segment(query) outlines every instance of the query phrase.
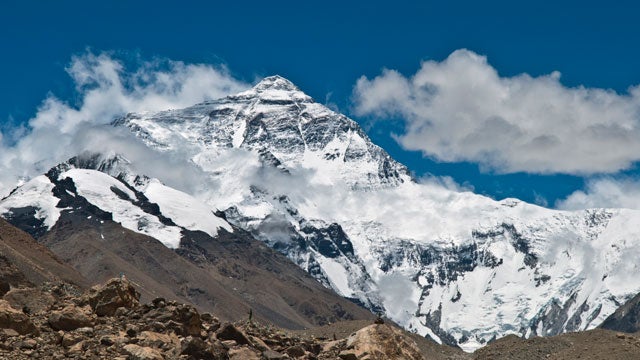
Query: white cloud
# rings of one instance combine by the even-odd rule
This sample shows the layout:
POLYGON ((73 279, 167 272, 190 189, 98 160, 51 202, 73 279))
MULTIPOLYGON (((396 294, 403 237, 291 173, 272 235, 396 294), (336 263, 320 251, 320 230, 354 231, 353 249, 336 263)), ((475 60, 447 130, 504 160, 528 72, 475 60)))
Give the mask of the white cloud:
POLYGON ((442 62, 426 61, 415 75, 406 77, 394 70, 386 70, 372 80, 362 76, 357 82, 354 91, 355 110, 358 115, 370 115, 378 117, 402 117, 405 122, 404 132, 395 136, 397 140, 405 149, 422 151, 425 155, 445 162, 468 161, 478 163, 485 169, 506 173, 513 172, 586 174, 615 172, 627 168, 640 159, 640 86, 630 88, 627 94, 619 94, 610 90, 583 87, 569 88, 561 84, 558 71, 538 78, 523 74, 512 77, 501 77, 485 57, 467 50, 457 50, 442 62))
POLYGON ((560 209, 573 210, 592 208, 619 208, 640 209, 640 179, 628 178, 601 178, 588 180, 584 190, 578 190, 571 194, 566 198, 557 202, 556 207, 560 209))
POLYGON ((26 127, 14 129, 3 129, 5 137, 12 141, 0 141, 0 196, 6 195, 20 178, 28 178, 46 171, 52 166, 85 150, 108 149, 122 153, 131 141, 123 140, 124 134, 118 134, 112 129, 107 130, 104 126, 118 116, 130 112, 155 111, 189 106, 208 99, 220 98, 246 89, 250 86, 233 78, 225 68, 201 64, 188 64, 170 60, 143 62, 135 71, 127 71, 121 62, 105 53, 97 55, 89 52, 73 58, 67 70, 75 85, 79 101, 77 106, 65 102, 50 94, 42 103, 26 127))
POLYGON ((473 185, 467 182, 460 184, 453 179, 452 177, 448 176, 435 176, 428 173, 417 179, 417 182, 424 185, 431 185, 440 187, 456 192, 473 192, 475 189, 473 185))

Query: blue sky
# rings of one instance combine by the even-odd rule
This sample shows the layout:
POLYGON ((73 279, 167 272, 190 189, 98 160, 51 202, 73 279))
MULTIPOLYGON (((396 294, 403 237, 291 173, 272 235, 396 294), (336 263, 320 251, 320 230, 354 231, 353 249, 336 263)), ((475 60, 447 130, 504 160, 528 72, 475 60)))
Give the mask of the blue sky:
MULTIPOLYGON (((30 130, 15 132, 16 127, 25 126, 50 94, 71 105, 83 100, 66 70, 75 55, 107 52, 134 72, 143 61, 170 59, 187 63, 225 65, 234 79, 250 83, 263 76, 278 74, 285 76, 318 101, 330 103, 365 126, 370 136, 418 176, 451 176, 456 183, 496 198, 514 197, 551 206, 580 190, 584 196, 574 204, 634 206, 615 202, 620 194, 636 193, 638 171, 632 149, 640 140, 633 140, 640 116, 635 97, 628 94, 629 88, 640 84, 637 14, 640 6, 628 1, 603 3, 586 1, 536 2, 491 1, 297 2, 290 1, 220 2, 117 1, 101 2, 71 1, 9 1, 0 4, 0 43, 4 51, 0 61, 0 114, 5 146, 10 146, 30 130), (495 71, 496 81, 479 82, 478 94, 507 91, 509 102, 496 115, 502 132, 505 124, 520 136, 547 139, 551 133, 571 133, 571 125, 553 128, 567 116, 563 112, 540 113, 537 108, 576 106, 576 136, 559 136, 558 154, 568 154, 565 163, 556 155, 530 157, 527 151, 542 154, 547 150, 494 144, 507 141, 502 133, 472 148, 449 125, 461 120, 452 109, 468 107, 469 115, 493 111, 465 103, 454 85, 461 81, 468 86, 471 78, 495 71), (581 130, 599 128, 598 118, 621 113, 611 121, 625 124, 615 128, 628 129, 629 139, 601 141, 581 141, 581 130), (431 82, 442 78, 451 89, 452 98, 433 98, 414 81, 420 72, 431 82), (578 150, 599 147, 608 155, 592 162, 578 150), (455 59, 465 68, 477 65, 478 71, 456 79, 455 59), (409 91, 403 99, 386 91, 401 83, 409 91), (559 99, 581 97, 576 103, 569 100, 546 104, 545 96, 559 99), (415 103, 426 97, 436 105, 415 103), (447 143, 435 151, 428 145, 447 143), (366 106, 366 100, 376 101, 376 106, 366 106), (434 66, 425 69, 422 64, 431 61, 434 66), (521 74, 528 74, 531 80, 521 80, 521 74), (585 94, 573 91, 582 85, 585 94), (437 119, 421 111, 433 111, 437 119), (582 116, 592 121, 582 125, 582 116)), ((479 117, 483 129, 497 124, 479 117)))

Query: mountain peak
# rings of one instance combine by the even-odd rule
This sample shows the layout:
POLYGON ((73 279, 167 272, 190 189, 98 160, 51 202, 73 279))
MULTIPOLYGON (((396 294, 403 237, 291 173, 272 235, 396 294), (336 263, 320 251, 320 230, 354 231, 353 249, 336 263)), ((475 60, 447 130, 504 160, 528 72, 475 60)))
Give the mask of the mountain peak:
POLYGON ((265 77, 252 88, 243 92, 234 95, 230 95, 228 98, 233 100, 244 99, 258 99, 264 102, 277 104, 296 102, 300 103, 305 102, 313 102, 313 99, 300 90, 297 86, 287 79, 278 75, 265 77))
POLYGON ((259 83, 255 85, 253 89, 258 92, 261 92, 267 90, 273 90, 296 91, 300 91, 292 82, 287 79, 283 77, 278 75, 273 76, 266 77, 259 82, 259 83))

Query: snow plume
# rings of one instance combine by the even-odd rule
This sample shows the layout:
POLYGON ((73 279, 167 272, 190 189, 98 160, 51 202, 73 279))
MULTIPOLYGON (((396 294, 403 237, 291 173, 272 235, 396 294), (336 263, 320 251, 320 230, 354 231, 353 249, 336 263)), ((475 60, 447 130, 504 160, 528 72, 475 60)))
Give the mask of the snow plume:
POLYGON ((96 54, 89 52, 73 57, 67 71, 75 85, 79 101, 75 104, 70 104, 51 94, 42 102, 35 115, 23 129, 3 129, 0 144, 0 196, 6 195, 19 181, 30 178, 47 170, 52 166, 84 150, 95 150, 96 146, 120 152, 117 146, 123 146, 123 137, 104 134, 106 127, 114 118, 129 112, 155 111, 189 106, 205 100, 223 97, 246 89, 250 86, 233 78, 225 68, 202 64, 186 64, 178 61, 162 60, 143 62, 133 71, 127 71, 122 62, 106 53, 96 54))
POLYGON ((604 178, 592 179, 587 182, 584 190, 578 190, 568 196, 567 198, 556 203, 557 208, 568 210, 573 210, 591 208, 623 208, 636 209, 640 210, 640 179, 628 178, 612 178, 606 177, 604 178))
POLYGON ((355 112, 359 115, 371 115, 377 117, 402 117, 405 125, 402 133, 396 135, 396 139, 405 149, 422 151, 424 155, 446 162, 468 161, 479 163, 484 169, 505 173, 511 172, 584 174, 610 173, 629 168, 640 159, 640 86, 630 87, 627 94, 619 94, 611 90, 581 87, 570 88, 561 84, 559 72, 537 77, 524 74, 512 77, 501 77, 485 57, 468 50, 457 50, 443 61, 425 61, 414 76, 406 77, 394 70, 386 70, 372 80, 362 76, 357 82, 354 89, 355 112))

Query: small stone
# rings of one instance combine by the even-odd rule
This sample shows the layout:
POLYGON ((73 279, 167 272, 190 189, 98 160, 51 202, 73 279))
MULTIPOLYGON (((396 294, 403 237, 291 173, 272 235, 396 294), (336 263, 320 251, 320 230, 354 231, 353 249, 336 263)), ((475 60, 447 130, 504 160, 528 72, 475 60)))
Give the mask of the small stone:
POLYGON ((76 344, 84 339, 84 335, 83 337, 82 334, 80 334, 73 332, 69 332, 64 334, 61 341, 62 346, 66 347, 70 347, 76 344))
POLYGON ((166 326, 162 323, 157 321, 155 322, 154 322, 150 325, 150 329, 156 332, 163 332, 166 330, 166 326))
POLYGON ((124 354, 127 354, 129 359, 134 360, 163 360, 164 358, 161 353, 157 350, 153 349, 149 347, 144 347, 133 344, 128 344, 123 347, 124 354))
POLYGON ((131 324, 127 324, 126 327, 126 334, 131 338, 135 337, 137 334, 139 330, 140 329, 136 326, 131 324))
POLYGON ((177 336, 173 334, 169 335, 165 334, 148 331, 143 331, 138 337, 140 345, 147 346, 158 348, 162 347, 166 345, 173 347, 181 345, 177 336))
POLYGON ((281 360, 286 358, 286 356, 285 355, 275 351, 271 350, 267 350, 262 352, 262 357, 267 360, 281 360))
POLYGON ((229 348, 237 346, 239 344, 234 340, 222 340, 221 342, 225 347, 229 348))
POLYGON ((85 342, 83 341, 81 341, 72 346, 68 349, 68 353, 73 354, 77 354, 83 352, 85 344, 85 342))
POLYGON ((211 332, 216 332, 221 326, 222 325, 218 322, 213 322, 205 326, 206 331, 211 332))
POLYGON ((75 332, 76 332, 83 335, 88 337, 92 337, 94 333, 94 328, 90 327, 82 327, 75 330, 75 332))
POLYGON ((358 360, 358 358, 356 354, 351 350, 347 350, 340 352, 339 355, 338 355, 341 360, 358 360))
POLYGON ((201 315, 201 320, 207 322, 212 322, 214 318, 212 315, 212 314, 206 312, 202 314, 201 315))
POLYGON ((157 308, 163 307, 166 305, 166 301, 165 299, 161 297, 158 297, 152 300, 152 302, 153 306, 157 308))
POLYGON ((102 336, 100 339, 100 344, 107 346, 110 346, 114 344, 115 342, 113 336, 107 335, 106 336, 102 336))
POLYGON ((305 351, 301 346, 298 345, 288 348, 286 351, 288 355, 294 358, 296 358, 304 356, 306 352, 305 351))
POLYGON ((27 339, 20 343, 19 347, 22 349, 34 349, 36 348, 38 344, 37 344, 36 340, 32 339, 27 339))
POLYGON ((123 307, 121 307, 116 309, 113 316, 116 317, 125 317, 127 314, 129 310, 123 307))
POLYGON ((269 346, 261 339, 257 337, 253 336, 249 336, 249 337, 255 348, 256 348, 261 351, 263 351, 270 350, 269 346))
POLYGON ((260 360, 260 358, 255 352, 250 349, 246 347, 241 347, 243 348, 233 349, 229 351, 229 359, 232 360, 260 360))
POLYGON ((1 329, 1 332, 4 336, 9 337, 13 337, 21 335, 15 330, 10 328, 5 328, 7 329, 1 329))

